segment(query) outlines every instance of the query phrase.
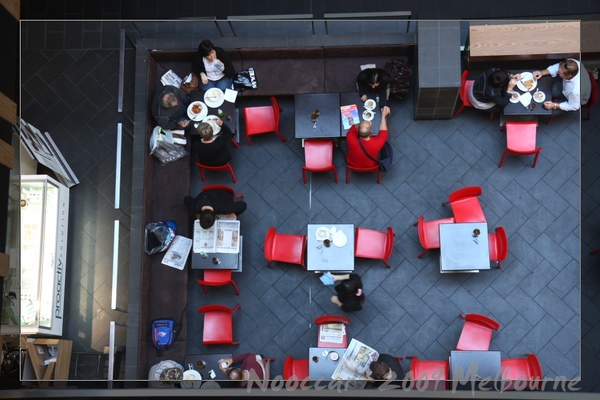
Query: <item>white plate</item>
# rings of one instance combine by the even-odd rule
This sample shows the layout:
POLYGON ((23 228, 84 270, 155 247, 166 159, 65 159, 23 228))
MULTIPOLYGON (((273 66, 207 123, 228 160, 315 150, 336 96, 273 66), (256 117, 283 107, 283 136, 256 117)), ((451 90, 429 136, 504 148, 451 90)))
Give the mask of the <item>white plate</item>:
POLYGON ((375 114, 374 111, 370 110, 365 110, 362 115, 364 120, 366 121, 370 121, 374 119, 375 114), (370 116, 368 115, 369 113, 370 115, 370 116))
POLYGON ((376 108, 377 104, 375 100, 371 99, 367 99, 364 103, 364 107, 368 110, 372 110, 376 108))
POLYGON ((521 90, 525 92, 533 90, 537 87, 537 80, 533 79, 533 74, 530 72, 524 72, 520 74, 520 79, 517 83, 517 87, 521 90), (523 82, 529 80, 533 80, 533 84, 531 88, 529 90, 523 83, 523 82))
POLYGON ((180 383, 182 388, 200 388, 202 381, 201 374, 197 371, 192 369, 184 371, 183 375, 183 379, 180 383))
POLYGON ((512 103, 518 103, 519 101, 519 97, 521 96, 518 96, 515 98, 511 95, 510 99, 508 100, 512 103))
POLYGON ((333 236, 332 240, 333 244, 337 247, 342 247, 346 245, 348 240, 347 236, 345 235, 343 231, 338 231, 333 236))
POLYGON ((194 121, 200 121, 207 116, 208 112, 208 108, 205 103, 204 103, 200 101, 196 101, 191 103, 188 107, 187 112, 189 118, 194 121), (192 108, 195 104, 199 104, 203 107, 202 108, 199 114, 195 114, 192 112, 192 108))
POLYGON ((533 97, 534 101, 538 103, 541 103, 545 101, 546 97, 546 96, 544 92, 538 91, 539 92, 534 92, 533 97), (540 99, 539 97, 538 99, 537 95, 541 95, 540 99))
POLYGON ((317 240, 324 240, 329 238, 330 236, 330 230, 324 227, 319 227, 318 229, 317 227, 316 234, 317 240))
POLYGON ((222 90, 218 88, 210 88, 205 92, 204 99, 205 103, 210 107, 215 108, 219 107, 223 104, 224 100, 224 94, 222 90))
POLYGON ((220 132, 221 128, 215 121, 218 117, 213 115, 208 115, 201 121, 207 123, 210 121, 214 121, 215 122, 210 125, 213 127, 213 137, 217 135, 220 132))

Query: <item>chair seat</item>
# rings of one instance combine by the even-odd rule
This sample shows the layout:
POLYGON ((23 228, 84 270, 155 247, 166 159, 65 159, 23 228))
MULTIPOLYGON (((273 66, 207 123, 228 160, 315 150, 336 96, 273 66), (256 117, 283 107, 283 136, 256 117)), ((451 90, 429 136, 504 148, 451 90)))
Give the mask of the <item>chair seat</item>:
POLYGON ((440 248, 440 241, 439 224, 449 224, 455 222, 455 218, 446 218, 442 219, 427 221, 423 221, 424 227, 424 235, 425 243, 421 243, 424 248, 429 249, 436 249, 440 248))
POLYGON ((529 152, 536 151, 536 123, 530 123, 516 125, 512 123, 507 123, 507 148, 512 151, 517 152, 529 152))
POLYGON ((273 260, 295 264, 303 264, 303 251, 302 238, 296 235, 286 234, 277 234, 274 245, 273 254, 273 260))
POLYGON ((491 340, 492 335, 492 331, 488 328, 474 324, 470 324, 468 331, 463 329, 456 348, 458 350, 481 350, 488 351, 491 340))
POLYGON ((203 279, 206 283, 219 284, 224 284, 228 283, 231 279, 231 270, 221 270, 206 269, 204 272, 204 279, 203 279))
POLYGON ((486 219, 478 198, 474 197, 469 199, 461 200, 451 203, 451 207, 454 215, 455 222, 459 223, 466 222, 486 222, 486 219))
POLYGON ((382 254, 384 254, 386 249, 387 233, 366 229, 359 228, 361 229, 357 229, 355 254, 356 257, 371 258, 380 258, 382 254))
POLYGON ((411 370, 413 373, 413 380, 449 380, 449 360, 417 360, 414 366, 411 363, 411 370))
POLYGON ((212 311, 205 314, 203 333, 203 344, 230 344, 233 342, 232 319, 232 313, 216 311, 212 311))
POLYGON ((276 120, 273 107, 271 106, 263 106, 259 107, 250 107, 244 108, 244 116, 246 123, 246 134, 250 135, 274 131, 277 129, 276 120))

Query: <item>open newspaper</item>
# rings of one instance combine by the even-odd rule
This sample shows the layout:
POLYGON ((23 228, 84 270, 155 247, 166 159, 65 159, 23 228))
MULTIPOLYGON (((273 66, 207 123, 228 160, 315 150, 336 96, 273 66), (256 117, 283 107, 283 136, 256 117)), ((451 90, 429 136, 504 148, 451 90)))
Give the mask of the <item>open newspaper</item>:
POLYGON ((181 270, 184 268, 192 245, 192 240, 186 237, 177 234, 169 246, 165 254, 161 263, 168 266, 181 270))
POLYGON ((193 252, 198 253, 202 252, 213 253, 239 253, 240 237, 240 221, 236 220, 222 219, 218 219, 212 227, 208 229, 202 229, 200 225, 199 220, 195 220, 194 225, 193 248, 193 252))
POLYGON ((182 80, 175 72, 170 69, 170 70, 165 73, 161 78, 161 83, 165 86, 169 85, 174 86, 178 88, 180 88, 182 81, 182 80))
POLYGON ((332 375, 332 379, 337 380, 364 380, 366 385, 366 376, 365 374, 368 369, 371 362, 377 360, 379 353, 372 348, 355 339, 352 339, 346 351, 340 361, 337 367, 332 375))

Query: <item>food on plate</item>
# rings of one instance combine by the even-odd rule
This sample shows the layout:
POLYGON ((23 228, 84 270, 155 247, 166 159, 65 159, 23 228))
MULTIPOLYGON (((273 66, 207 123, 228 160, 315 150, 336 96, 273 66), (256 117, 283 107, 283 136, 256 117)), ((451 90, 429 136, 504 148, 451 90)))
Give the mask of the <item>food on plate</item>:
POLYGON ((191 109, 194 114, 200 114, 202 110, 202 106, 198 103, 194 103, 196 104, 193 104, 192 109, 191 109))
POLYGON ((537 100, 542 101, 545 97, 544 93, 539 91, 534 94, 534 95, 537 100))
POLYGON ((529 90, 533 88, 534 84, 534 83, 533 79, 527 79, 529 80, 522 81, 524 86, 529 90))

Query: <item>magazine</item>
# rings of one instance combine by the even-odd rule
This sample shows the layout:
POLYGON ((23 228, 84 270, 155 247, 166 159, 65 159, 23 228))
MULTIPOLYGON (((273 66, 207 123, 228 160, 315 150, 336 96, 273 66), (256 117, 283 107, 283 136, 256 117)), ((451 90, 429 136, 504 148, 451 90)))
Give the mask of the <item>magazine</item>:
POLYGON ((343 343, 343 338, 345 334, 345 324, 341 323, 332 323, 330 324, 326 324, 320 325, 319 334, 319 342, 338 343, 343 343))
POLYGON ((192 246, 192 240, 184 236, 176 235, 173 240, 169 246, 163 258, 161 264, 169 266, 181 270, 185 267, 186 262, 192 246))
POLYGON ((195 220, 194 225, 193 251, 196 253, 204 252, 211 253, 239 253, 240 235, 240 221, 228 219, 218 219, 212 227, 208 229, 201 229, 199 220, 195 220))
POLYGON ((180 88, 182 81, 182 80, 176 73, 171 70, 168 70, 161 78, 161 83, 165 86, 169 85, 174 86, 178 88, 180 88))
POLYGON ((366 385, 366 376, 365 374, 368 369, 371 362, 377 360, 380 354, 377 351, 355 339, 352 339, 347 349, 337 367, 332 375, 332 379, 337 380, 362 380, 366 385))
POLYGON ((350 105, 340 106, 341 116, 344 129, 349 129, 353 125, 360 123, 360 121, 358 113, 358 109, 356 104, 352 104, 350 105))

